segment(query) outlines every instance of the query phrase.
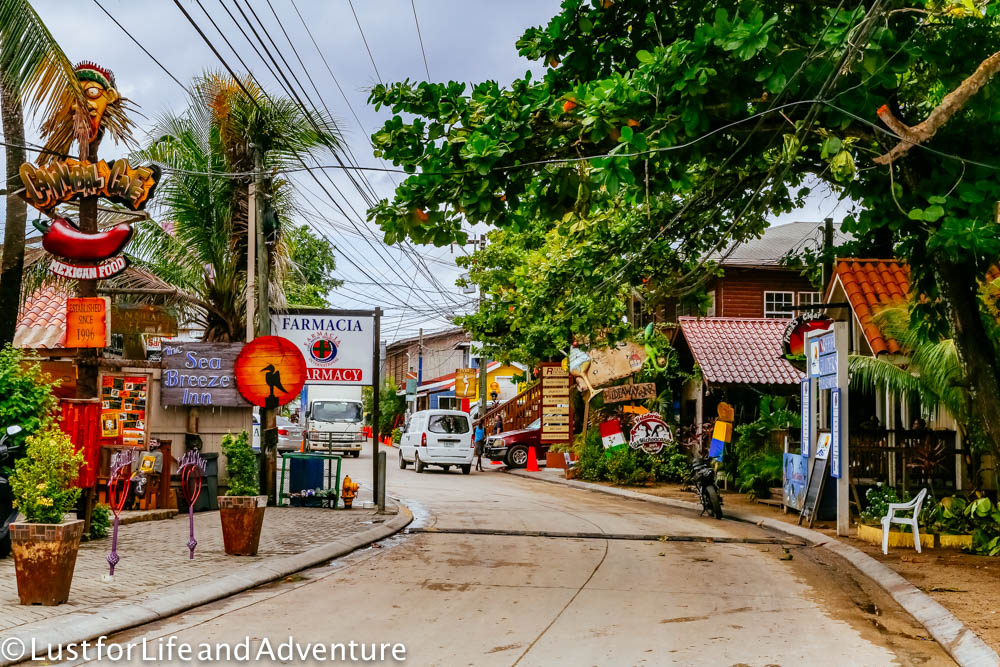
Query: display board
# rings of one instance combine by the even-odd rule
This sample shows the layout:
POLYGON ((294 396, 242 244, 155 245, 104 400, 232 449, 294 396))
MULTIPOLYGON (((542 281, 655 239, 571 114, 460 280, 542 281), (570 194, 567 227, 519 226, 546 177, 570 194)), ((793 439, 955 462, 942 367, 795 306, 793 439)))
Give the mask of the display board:
POLYGON ((568 442, 572 436, 571 404, 569 395, 571 379, 567 370, 557 363, 541 364, 542 390, 541 421, 540 443, 559 443, 568 442))
POLYGON ((783 503, 786 508, 802 510, 808 478, 808 465, 809 459, 798 454, 790 453, 785 453, 783 459, 783 503))
POLYGON ((233 407, 246 407, 251 404, 241 395, 236 386, 234 364, 243 347, 242 343, 218 343, 173 342, 163 345, 163 370, 160 396, 163 406, 202 405, 233 407))
POLYGON ((828 466, 828 459, 822 459, 814 457, 811 461, 811 468, 799 519, 799 526, 805 521, 810 529, 815 519, 815 515, 823 493, 828 466))
POLYGON ((101 397, 101 439, 115 439, 115 444, 138 447, 144 447, 147 441, 147 429, 146 414, 149 377, 144 375, 104 375, 102 380, 101 397))

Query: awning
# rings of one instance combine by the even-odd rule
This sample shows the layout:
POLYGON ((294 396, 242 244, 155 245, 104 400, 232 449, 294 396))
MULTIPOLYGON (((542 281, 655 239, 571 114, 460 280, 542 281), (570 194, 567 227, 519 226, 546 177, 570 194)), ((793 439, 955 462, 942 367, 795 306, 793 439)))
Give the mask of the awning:
POLYGON ((681 317, 679 321, 681 332, 702 372, 704 379, 709 385, 738 384, 773 385, 798 384, 804 376, 783 357, 782 338, 788 319, 724 318, 703 318, 681 317))

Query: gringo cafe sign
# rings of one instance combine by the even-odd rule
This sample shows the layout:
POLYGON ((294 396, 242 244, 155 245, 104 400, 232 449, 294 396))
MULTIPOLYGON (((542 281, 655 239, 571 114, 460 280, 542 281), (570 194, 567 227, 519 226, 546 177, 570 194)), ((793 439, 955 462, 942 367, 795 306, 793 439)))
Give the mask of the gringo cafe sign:
POLYGON ((162 345, 162 358, 161 401, 164 406, 192 406, 245 407, 250 405, 238 391, 235 378, 235 361, 243 347, 243 343, 214 343, 180 342, 162 345))

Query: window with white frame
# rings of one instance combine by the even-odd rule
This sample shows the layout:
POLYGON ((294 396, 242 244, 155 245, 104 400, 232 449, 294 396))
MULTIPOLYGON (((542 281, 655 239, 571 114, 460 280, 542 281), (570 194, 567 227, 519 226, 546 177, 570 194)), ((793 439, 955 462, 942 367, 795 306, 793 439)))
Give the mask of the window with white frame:
POLYGON ((790 318, 794 316, 793 308, 795 296, 795 292, 769 291, 764 291, 764 316, 767 318, 790 318))
POLYGON ((798 305, 802 306, 818 304, 822 302, 821 293, 816 291, 800 291, 798 294, 798 305))

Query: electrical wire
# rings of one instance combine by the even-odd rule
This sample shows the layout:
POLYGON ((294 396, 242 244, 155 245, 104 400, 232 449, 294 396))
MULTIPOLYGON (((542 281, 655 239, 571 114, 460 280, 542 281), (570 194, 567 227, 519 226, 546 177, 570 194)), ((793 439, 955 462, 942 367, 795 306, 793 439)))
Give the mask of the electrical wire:
POLYGON ((428 81, 430 81, 431 77, 429 69, 427 57, 423 42, 415 5, 415 0, 411 0, 411 5, 419 43, 422 55, 428 81))

